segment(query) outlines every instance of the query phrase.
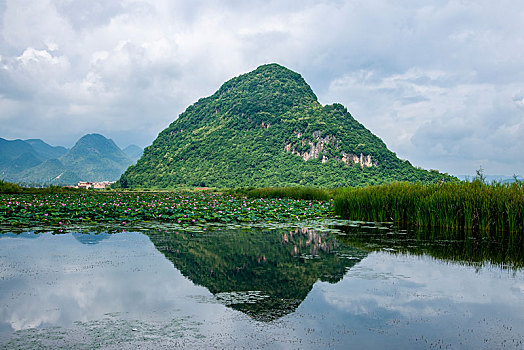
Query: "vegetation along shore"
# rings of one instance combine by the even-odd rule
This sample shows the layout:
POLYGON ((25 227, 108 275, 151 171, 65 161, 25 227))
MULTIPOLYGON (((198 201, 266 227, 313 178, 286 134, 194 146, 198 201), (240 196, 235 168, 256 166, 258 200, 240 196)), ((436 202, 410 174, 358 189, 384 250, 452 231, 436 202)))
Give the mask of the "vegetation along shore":
POLYGON ((475 232, 483 231, 489 233, 506 232, 511 233, 524 232, 524 185, 521 181, 509 184, 492 183, 488 184, 480 180, 470 182, 445 183, 433 185, 398 183, 354 189, 344 189, 336 195, 334 204, 335 212, 342 217, 347 219, 373 221, 391 221, 402 226, 412 225, 426 227, 446 228, 456 230, 471 230, 475 232))
POLYGON ((438 228, 463 231, 494 233, 524 233, 524 183, 520 181, 509 183, 487 183, 479 178, 471 182, 450 182, 438 184, 428 184, 399 182, 365 187, 332 189, 326 190, 311 188, 262 188, 242 189, 233 191, 251 197, 283 197, 324 200, 334 198, 333 207, 334 213, 344 219, 375 222, 390 222, 403 227, 410 226, 438 228))
MULTIPOLYGON (((329 216, 332 209, 332 203, 328 201, 305 200, 288 198, 271 199, 267 198, 249 198, 222 193, 204 192, 132 192, 79 190, 75 191, 61 191, 57 189, 56 193, 0 193, 0 222, 13 226, 32 226, 36 225, 61 226, 84 224, 89 225, 101 223, 119 224, 124 226, 146 221, 165 222, 182 226, 192 226, 214 222, 227 223, 254 222, 284 222, 296 220, 314 219, 329 216)), ((2 188, 11 187, 2 182, 2 188)))
POLYGON ((29 189, 5 182, 0 182, 0 219, 3 224, 21 226, 49 224, 54 225, 106 222, 124 225, 140 221, 156 221, 187 225, 211 222, 277 222, 323 218, 337 216, 344 219, 360 221, 391 222, 402 227, 427 227, 476 232, 483 232, 489 235, 504 233, 524 233, 524 183, 518 181, 510 184, 488 183, 478 179, 472 182, 460 182, 436 184, 425 184, 395 183, 357 188, 324 189, 301 187, 243 188, 217 192, 206 191, 148 192, 96 191, 67 189, 56 187, 40 189, 29 189))

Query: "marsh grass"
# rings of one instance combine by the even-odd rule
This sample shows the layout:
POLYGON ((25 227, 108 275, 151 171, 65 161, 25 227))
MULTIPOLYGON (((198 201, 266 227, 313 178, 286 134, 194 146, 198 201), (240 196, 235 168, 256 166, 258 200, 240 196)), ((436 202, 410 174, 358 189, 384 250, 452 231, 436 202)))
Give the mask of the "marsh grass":
POLYGON ((326 189, 307 187, 268 187, 264 188, 240 188, 229 191, 232 195, 241 195, 253 198, 290 198, 300 200, 314 200, 327 201, 334 198, 335 194, 341 189, 326 189))
POLYGON ((335 213, 346 219, 382 222, 391 221, 402 226, 408 226, 413 225, 422 227, 445 228, 455 230, 470 230, 474 232, 486 232, 490 234, 524 232, 524 183, 517 181, 511 184, 494 183, 488 184, 478 179, 472 182, 445 183, 433 185, 398 183, 360 188, 344 189, 335 196, 334 205, 335 213))

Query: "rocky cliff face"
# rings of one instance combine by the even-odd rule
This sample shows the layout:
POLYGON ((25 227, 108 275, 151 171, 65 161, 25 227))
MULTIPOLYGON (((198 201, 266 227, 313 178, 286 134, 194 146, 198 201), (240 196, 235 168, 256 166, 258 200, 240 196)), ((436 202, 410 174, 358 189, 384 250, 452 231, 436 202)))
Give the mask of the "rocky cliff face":
MULTIPOLYGON (((300 152, 293 147, 292 144, 288 143, 284 146, 286 151, 301 157, 306 161, 310 159, 321 159, 322 163, 326 163, 330 158, 326 145, 332 145, 336 150, 336 155, 331 157, 335 160, 344 162, 347 165, 354 164, 358 164, 362 167, 368 167, 377 166, 377 162, 373 161, 371 155, 365 155, 361 152, 360 155, 353 154, 349 154, 340 150, 340 142, 333 136, 321 137, 321 131, 316 131, 312 133, 313 141, 304 138, 301 142, 302 146, 307 145, 311 146, 309 150, 300 152)), ((300 139, 304 134, 301 132, 296 132, 295 136, 300 139)))

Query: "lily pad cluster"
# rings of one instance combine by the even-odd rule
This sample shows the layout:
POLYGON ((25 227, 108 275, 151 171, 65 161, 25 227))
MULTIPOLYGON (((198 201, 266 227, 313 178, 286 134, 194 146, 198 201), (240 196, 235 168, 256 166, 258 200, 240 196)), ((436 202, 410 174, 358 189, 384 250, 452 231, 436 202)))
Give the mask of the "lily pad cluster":
POLYGON ((300 200, 285 198, 249 198, 217 193, 202 192, 198 193, 179 193, 173 192, 151 193, 125 192, 86 192, 82 193, 34 194, 0 194, 0 223, 14 226, 57 225, 107 223, 126 225, 134 223, 153 221, 166 222, 182 225, 192 225, 215 222, 223 223, 262 222, 286 222, 296 220, 316 219, 329 215, 332 211, 332 201, 300 200))

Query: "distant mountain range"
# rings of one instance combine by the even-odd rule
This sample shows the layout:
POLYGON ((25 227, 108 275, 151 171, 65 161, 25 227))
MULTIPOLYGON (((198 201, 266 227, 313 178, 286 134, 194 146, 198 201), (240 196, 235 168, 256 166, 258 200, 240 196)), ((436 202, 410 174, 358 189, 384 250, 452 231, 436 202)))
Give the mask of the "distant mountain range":
MULTIPOLYGON (((520 181, 524 181, 524 177, 520 176, 514 177, 515 176, 503 175, 483 175, 484 180, 488 183, 494 182, 507 183, 512 183, 516 181, 516 180, 520 181)), ((468 181, 472 181, 476 179, 478 177, 475 175, 457 175, 455 176, 461 180, 468 181)))
POLYGON ((127 168, 139 159, 143 151, 139 146, 131 145, 122 150, 111 140, 99 134, 88 134, 79 139, 71 149, 60 146, 52 146, 39 139, 17 140, 7 140, 0 137, 0 179, 11 182, 27 185, 71 185, 81 181, 116 181, 127 168))

